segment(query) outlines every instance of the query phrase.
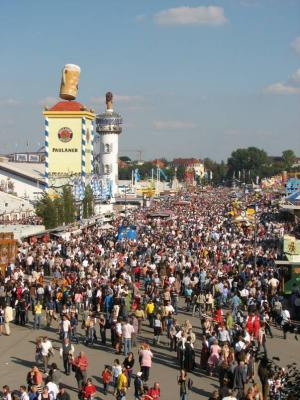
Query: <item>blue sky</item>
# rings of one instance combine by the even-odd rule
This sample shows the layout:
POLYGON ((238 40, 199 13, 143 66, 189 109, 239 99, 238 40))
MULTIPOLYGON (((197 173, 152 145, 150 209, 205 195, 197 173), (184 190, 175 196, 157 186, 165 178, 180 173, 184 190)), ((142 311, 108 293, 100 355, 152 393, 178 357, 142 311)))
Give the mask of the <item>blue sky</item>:
POLYGON ((300 0, 229 0, 219 1, 173 0, 90 0, 86 2, 74 0, 30 1, 18 1, 0 2, 0 48, 1 52, 0 73, 0 137, 1 153, 25 150, 27 138, 32 151, 43 141, 42 105, 53 105, 58 99, 61 69, 65 63, 79 64, 82 70, 80 79, 78 100, 100 112, 104 107, 104 93, 110 89, 115 95, 114 108, 124 116, 124 130, 120 139, 120 149, 142 149, 145 158, 185 156, 190 157, 210 157, 217 160, 226 159, 235 148, 253 145, 265 149, 269 154, 278 155, 285 149, 292 148, 300 155, 299 123, 300 87, 300 0))

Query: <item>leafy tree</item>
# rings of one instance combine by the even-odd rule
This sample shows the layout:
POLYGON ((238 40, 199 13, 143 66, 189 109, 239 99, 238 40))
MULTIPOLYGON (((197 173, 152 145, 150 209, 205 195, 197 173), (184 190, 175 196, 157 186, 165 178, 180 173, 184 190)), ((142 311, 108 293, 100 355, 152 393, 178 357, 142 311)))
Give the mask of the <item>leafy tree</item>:
POLYGON ((87 219, 94 215, 94 200, 92 188, 89 184, 85 189, 85 195, 83 201, 83 218, 87 219))
POLYGON ((131 179, 133 167, 131 166, 129 166, 125 168, 119 168, 118 175, 118 179, 121 180, 129 180, 131 179))
POLYGON ((292 168, 293 164, 295 164, 296 160, 296 156, 293 150, 286 150, 282 152, 282 157, 283 161, 284 169, 289 170, 292 168))
POLYGON ((212 172, 213 179, 212 180, 214 184, 218 184, 222 182, 226 178, 227 172, 227 164, 223 161, 220 162, 222 163, 218 163, 208 158, 204 158, 204 164, 205 170, 209 172, 208 173, 212 172))
POLYGON ((253 147, 246 148, 240 148, 236 150, 231 153, 231 157, 228 158, 228 177, 232 177, 233 175, 237 176, 241 173, 241 177, 245 177, 245 180, 251 180, 257 175, 261 176, 265 176, 269 166, 270 162, 267 154, 264 150, 253 147))
POLYGON ((128 163, 132 162, 131 158, 127 156, 120 156, 119 159, 120 160, 124 162, 128 163))
POLYGON ((57 225, 62 224, 64 221, 64 206, 63 201, 61 197, 60 197, 53 199, 53 204, 54 208, 55 208, 57 225))
POLYGON ((41 199, 36 203, 35 208, 36 214, 43 219, 43 222, 46 228, 46 229, 50 229, 56 227, 58 222, 56 209, 53 201, 48 194, 44 193, 41 199))
POLYGON ((169 181, 172 181, 174 179, 175 175, 175 168, 173 167, 167 167, 169 168, 165 168, 164 171, 164 172, 168 178, 169 181))
POLYGON ((75 221, 76 210, 75 201, 74 197, 72 193, 71 187, 67 185, 66 184, 63 188, 63 192, 62 197, 64 213, 64 222, 67 224, 71 223, 75 221))
POLYGON ((184 182, 185 174, 185 167, 183 165, 179 165, 177 169, 176 176, 178 180, 182 182, 183 180, 184 182))

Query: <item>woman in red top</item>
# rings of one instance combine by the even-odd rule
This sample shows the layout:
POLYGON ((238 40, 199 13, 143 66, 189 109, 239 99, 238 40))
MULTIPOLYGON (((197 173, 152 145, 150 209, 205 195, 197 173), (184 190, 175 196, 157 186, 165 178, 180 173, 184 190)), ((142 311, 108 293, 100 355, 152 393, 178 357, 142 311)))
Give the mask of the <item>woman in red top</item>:
POLYGON ((154 386, 148 390, 148 391, 145 397, 145 400, 160 400, 160 390, 159 385, 158 383, 154 383, 154 386))
POLYGON ((218 307, 215 312, 214 319, 220 326, 223 326, 224 324, 224 322, 222 314, 222 309, 219 307, 218 307))
POLYGON ((260 318, 259 313, 256 313, 255 317, 254 315, 253 324, 253 334, 257 340, 259 336, 260 322, 260 318))
POLYGON ((248 316, 246 323, 246 328, 247 332, 251 335, 253 334, 253 327, 254 319, 252 314, 250 313, 248 316))
POLYGON ((107 390, 110 380, 111 382, 112 374, 108 366, 105 366, 105 367, 102 373, 103 389, 104 394, 106 395, 107 394, 107 390))
POLYGON ((83 389, 82 391, 82 395, 84 400, 91 400, 96 392, 96 387, 92 384, 92 380, 89 378, 88 377, 86 384, 83 389))

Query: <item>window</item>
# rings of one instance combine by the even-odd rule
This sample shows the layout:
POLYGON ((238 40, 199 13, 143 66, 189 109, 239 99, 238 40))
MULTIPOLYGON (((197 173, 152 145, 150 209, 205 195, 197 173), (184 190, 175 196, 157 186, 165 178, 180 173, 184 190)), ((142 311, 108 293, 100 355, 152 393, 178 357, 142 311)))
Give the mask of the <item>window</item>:
POLYGON ((104 167, 104 174, 110 174, 111 172, 111 166, 109 164, 105 164, 104 167))
POLYGON ((111 153, 112 149, 112 144, 110 144, 106 143, 105 145, 104 143, 104 153, 107 153, 105 154, 111 153))

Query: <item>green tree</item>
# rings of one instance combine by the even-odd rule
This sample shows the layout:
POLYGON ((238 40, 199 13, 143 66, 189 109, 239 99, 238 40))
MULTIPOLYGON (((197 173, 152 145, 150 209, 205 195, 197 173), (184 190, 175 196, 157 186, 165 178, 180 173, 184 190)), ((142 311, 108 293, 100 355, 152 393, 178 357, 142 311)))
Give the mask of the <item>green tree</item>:
POLYGON ((172 167, 165 168, 164 171, 170 182, 174 179, 175 173, 175 169, 172 165, 172 167))
POLYGON ((85 195, 83 201, 83 218, 87 219, 94 215, 94 198, 92 189, 90 185, 87 185, 85 189, 85 195))
POLYGON ((185 167, 183 165, 179 165, 177 169, 176 175, 178 180, 182 182, 183 180, 184 182, 185 174, 185 167))
POLYGON ((286 150, 282 152, 282 157, 284 169, 289 170, 290 170, 295 163, 296 161, 296 156, 293 150, 286 150))
POLYGON ((118 175, 118 179, 121 180, 129 180, 131 179, 133 167, 131 166, 129 166, 125 168, 119 168, 118 175))
POLYGON ((222 163, 218 163, 208 158, 204 158, 204 165, 205 169, 208 173, 212 172, 212 177, 213 177, 212 181, 214 184, 218 184, 222 182, 223 182, 226 177, 227 173, 227 164, 223 161, 220 162, 222 163))
POLYGON ((231 157, 228 158, 228 172, 227 174, 230 179, 235 174, 236 177, 240 175, 243 180, 245 178, 246 181, 250 181, 257 175, 262 176, 266 176, 270 162, 269 158, 267 154, 264 150, 253 147, 246 148, 240 148, 236 150, 231 153, 231 157))
POLYGON ((58 225, 63 223, 64 221, 64 206, 63 201, 61 197, 58 197, 53 200, 53 205, 55 209, 57 224, 58 225))
POLYGON ((120 160, 127 163, 131 163, 132 161, 130 157, 126 156, 120 156, 119 159, 120 160))
POLYGON ((36 203, 35 208, 36 214, 43 219, 43 222, 46 228, 46 229, 50 229, 56 227, 58 222, 56 210, 55 206, 53 201, 48 194, 44 193, 41 199, 36 203))
POLYGON ((76 209, 74 196, 73 196, 71 187, 69 185, 65 185, 63 188, 63 192, 62 197, 64 213, 64 223, 69 224, 75 221, 76 209))

